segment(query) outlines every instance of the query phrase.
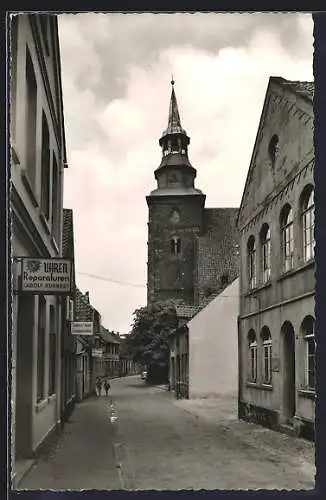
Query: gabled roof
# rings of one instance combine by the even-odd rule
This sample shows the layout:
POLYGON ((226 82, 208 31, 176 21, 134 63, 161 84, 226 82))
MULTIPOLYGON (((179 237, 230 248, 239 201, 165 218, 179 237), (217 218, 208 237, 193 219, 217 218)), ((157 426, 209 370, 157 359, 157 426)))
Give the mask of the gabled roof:
POLYGON ((106 343, 120 344, 121 342, 117 339, 115 335, 107 329, 101 325, 100 328, 100 332, 99 334, 103 339, 106 343))
POLYGON ((192 305, 176 304, 175 307, 178 318, 187 319, 187 320, 191 318, 199 311, 201 307, 192 305))
POLYGON ((314 82, 300 81, 290 81, 280 77, 272 77, 270 78, 274 78, 275 82, 277 79, 281 85, 289 88, 299 95, 304 97, 310 100, 311 101, 313 101, 314 95, 314 82))
POLYGON ((79 287, 76 287, 75 292, 75 313, 77 321, 92 321, 93 319, 93 308, 88 302, 86 298, 78 288, 79 287))
MULTIPOLYGON (((181 306, 176 306, 177 312, 178 314, 178 310, 182 313, 184 312, 189 314, 189 317, 183 322, 179 324, 179 326, 170 333, 169 336, 170 337, 174 336, 188 328, 188 324, 193 318, 206 309, 206 307, 219 297, 225 295, 223 296, 229 297, 225 293, 229 289, 234 286, 238 282, 239 284, 239 279, 240 278, 236 277, 229 283, 227 287, 226 287, 213 297, 206 303, 199 306, 182 306, 186 309, 183 310, 181 306)), ((185 319, 185 316, 180 315, 182 319, 185 319)), ((236 298, 236 296, 231 296, 228 298, 236 298)))
POLYGON ((67 209, 63 208, 63 220, 62 237, 63 257, 69 257, 74 258, 74 246, 73 223, 73 213, 72 209, 67 209))
POLYGON ((270 91, 272 84, 276 83, 282 87, 291 91, 295 94, 308 100, 312 103, 314 95, 314 82, 300 81, 293 81, 287 80, 281 77, 271 76, 269 79, 262 111, 259 123, 255 141, 244 187, 242 197, 238 214, 236 222, 237 228, 239 223, 239 218, 241 214, 243 203, 244 197, 247 190, 251 172, 253 167, 253 163, 255 155, 260 131, 262 127, 265 116, 266 111, 268 104, 268 99, 270 91))

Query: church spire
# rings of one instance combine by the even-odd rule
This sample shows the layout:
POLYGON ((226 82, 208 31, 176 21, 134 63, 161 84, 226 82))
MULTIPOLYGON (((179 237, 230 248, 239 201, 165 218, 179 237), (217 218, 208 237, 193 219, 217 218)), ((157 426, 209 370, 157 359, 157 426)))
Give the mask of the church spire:
POLYGON ((171 86, 172 84, 172 89, 170 103, 169 111, 168 126, 166 132, 171 133, 169 134, 178 133, 183 133, 184 131, 182 130, 180 117, 178 107, 177 101, 174 88, 174 82, 173 77, 172 75, 171 86))
POLYGON ((181 127, 181 121, 175 92, 174 87, 175 82, 172 75, 171 83, 172 87, 169 110, 168 124, 167 128, 163 133, 161 138, 159 142, 162 148, 163 152, 163 156, 172 153, 179 153, 187 156, 187 147, 190 141, 185 130, 181 127))

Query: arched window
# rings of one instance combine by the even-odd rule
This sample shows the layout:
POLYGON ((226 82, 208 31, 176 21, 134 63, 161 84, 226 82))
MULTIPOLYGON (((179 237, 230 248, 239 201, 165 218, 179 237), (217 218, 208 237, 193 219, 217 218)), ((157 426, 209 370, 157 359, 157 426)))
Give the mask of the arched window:
POLYGON ((301 330, 304 341, 304 353, 305 361, 304 359, 305 367, 305 387, 314 390, 315 388, 315 351, 316 347, 314 331, 314 325, 315 321, 312 316, 306 316, 303 321, 301 326, 301 330))
POLYGON ((261 231, 260 235, 261 249, 261 260, 262 272, 263 282, 265 283, 270 280, 271 270, 271 248, 270 229, 268 225, 264 224, 261 231))
POLYGON ((264 325, 261 332, 261 337, 263 344, 263 383, 270 385, 272 381, 272 341, 270 331, 268 327, 264 325))
POLYGON ((247 246, 248 264, 248 270, 249 286, 251 289, 256 287, 256 249, 255 240, 254 236, 250 236, 247 246))
POLYGON ((181 241, 180 237, 177 236, 173 236, 170 241, 171 249, 171 253, 174 255, 176 255, 180 254, 181 250, 181 241))
POLYGON ((282 208, 280 220, 281 230, 282 261, 283 259, 283 270, 284 272, 288 271, 293 268, 294 259, 293 228, 293 213, 292 209, 289 204, 282 208))
POLYGON ((304 261, 306 262, 313 258, 314 258, 314 248, 315 244, 314 233, 314 190, 312 186, 307 187, 302 194, 301 201, 302 229, 303 239, 303 253, 304 261))
POLYGON ((248 347, 249 351, 248 356, 248 360, 249 364, 248 369, 248 373, 249 381, 254 383, 257 382, 257 344, 256 335, 254 331, 255 330, 250 330, 248 334, 248 347))

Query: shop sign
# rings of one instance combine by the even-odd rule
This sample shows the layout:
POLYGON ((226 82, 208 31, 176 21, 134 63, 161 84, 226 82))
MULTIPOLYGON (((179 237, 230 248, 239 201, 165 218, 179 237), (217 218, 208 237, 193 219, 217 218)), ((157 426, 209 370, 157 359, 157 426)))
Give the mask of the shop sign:
POLYGON ((71 334, 74 335, 83 335, 92 336, 93 334, 93 322, 71 322, 71 334))
POLYGON ((26 292, 33 294, 53 295, 57 294, 62 295, 69 295, 71 292, 71 281, 72 263, 71 259, 53 258, 36 258, 22 257, 21 282, 21 292, 26 292))

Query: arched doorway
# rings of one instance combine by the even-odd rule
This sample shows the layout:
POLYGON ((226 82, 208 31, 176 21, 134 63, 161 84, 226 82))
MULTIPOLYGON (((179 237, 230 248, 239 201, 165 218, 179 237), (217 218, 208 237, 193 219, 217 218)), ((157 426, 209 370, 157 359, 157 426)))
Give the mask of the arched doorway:
POLYGON ((287 320, 282 326, 281 330, 282 338, 282 392, 282 412, 286 423, 291 424, 296 411, 296 387, 295 364, 295 333, 292 324, 287 320))

